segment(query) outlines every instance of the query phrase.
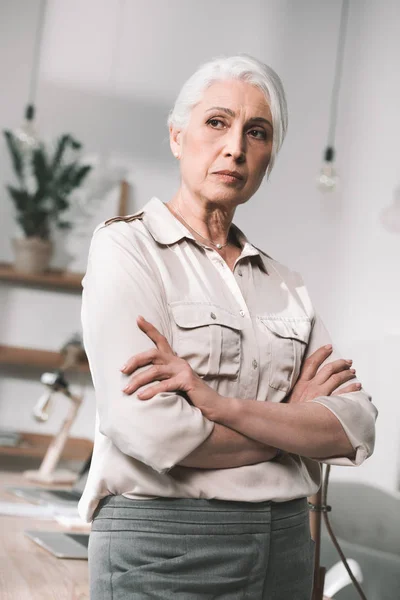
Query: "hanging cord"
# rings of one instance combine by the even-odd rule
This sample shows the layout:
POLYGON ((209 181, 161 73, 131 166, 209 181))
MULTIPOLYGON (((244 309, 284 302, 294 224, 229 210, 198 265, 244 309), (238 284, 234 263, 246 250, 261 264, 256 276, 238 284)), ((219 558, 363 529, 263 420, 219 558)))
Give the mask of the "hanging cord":
POLYGON ((327 146, 333 150, 335 142, 335 138, 337 118, 339 93, 342 75, 344 54, 349 8, 349 0, 342 0, 342 4, 337 49, 334 75, 334 79, 331 96, 329 125, 327 146))
MULTIPOLYGON (((332 529, 331 525, 329 521, 328 512, 324 510, 322 511, 324 522, 332 542, 336 549, 345 567, 347 572, 359 595, 362 600, 367 600, 367 599, 361 587, 355 577, 340 546, 338 541, 332 529)), ((325 476, 324 476, 322 496, 322 504, 325 508, 327 505, 327 498, 328 486, 330 470, 330 465, 326 465, 325 476)))
POLYGON ((32 66, 30 83, 29 90, 28 103, 30 106, 34 106, 37 91, 38 75, 40 60, 41 46, 43 34, 45 10, 46 10, 46 4, 47 0, 42 0, 40 6, 39 10, 39 14, 36 32, 32 66))

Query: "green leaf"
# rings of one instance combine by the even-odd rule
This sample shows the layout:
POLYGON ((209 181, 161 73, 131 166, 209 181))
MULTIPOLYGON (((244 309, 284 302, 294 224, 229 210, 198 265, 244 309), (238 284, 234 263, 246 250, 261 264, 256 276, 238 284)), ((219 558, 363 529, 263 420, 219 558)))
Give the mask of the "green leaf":
POLYGON ((76 164, 77 163, 73 162, 63 168, 59 173, 58 177, 55 182, 54 188, 58 190, 60 189, 64 190, 64 188, 68 189, 71 181, 74 176, 74 172, 76 168, 76 164))
POLYGON ((53 173, 59 168, 64 153, 70 139, 70 136, 67 134, 63 134, 65 135, 60 136, 58 140, 51 166, 51 170, 53 173))
POLYGON ((49 196, 45 187, 39 187, 37 191, 31 200, 31 210, 35 210, 36 209, 38 210, 44 208, 40 205, 48 201, 49 196))
POLYGON ((31 200, 29 194, 25 190, 21 190, 7 184, 7 188, 11 196, 14 201, 17 211, 21 212, 25 210, 29 204, 30 200, 31 200))
POLYGON ((71 222, 63 221, 58 221, 57 223, 57 227, 64 230, 67 230, 72 228, 72 224, 71 222))
POLYGON ((49 214, 45 211, 37 210, 33 212, 26 212, 18 216, 17 220, 23 229, 25 233, 28 237, 38 236, 44 239, 48 239, 50 235, 49 220, 49 214))
POLYGON ((34 150, 33 155, 33 168, 34 172, 38 185, 39 190, 43 191, 47 189, 48 186, 51 179, 51 172, 47 165, 46 155, 45 150, 43 144, 40 147, 34 150))
POLYGON ((69 203, 67 199, 57 194, 58 195, 53 195, 53 199, 55 208, 55 212, 61 212, 69 208, 69 203))
POLYGON ((23 215, 21 215, 17 216, 17 219, 16 219, 19 224, 27 237, 29 237, 29 233, 26 229, 25 224, 25 220, 23 215))
POLYGON ((73 180, 73 187, 75 188, 79 187, 92 169, 92 165, 83 165, 82 167, 78 168, 75 174, 75 176, 73 180))
POLYGON ((6 140, 7 145, 10 152, 13 166, 15 172, 22 185, 24 181, 23 168, 23 156, 21 151, 18 145, 18 141, 11 131, 6 130, 2 133, 4 133, 6 140))
POLYGON ((74 138, 71 135, 70 137, 71 147, 75 150, 79 150, 82 148, 82 144, 74 138))

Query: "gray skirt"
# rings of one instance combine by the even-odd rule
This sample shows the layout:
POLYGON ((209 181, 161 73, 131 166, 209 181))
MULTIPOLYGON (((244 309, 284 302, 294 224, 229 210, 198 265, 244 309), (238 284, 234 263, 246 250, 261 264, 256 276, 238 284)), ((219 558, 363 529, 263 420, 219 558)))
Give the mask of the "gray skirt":
POLYGON ((314 552, 314 544, 310 535, 308 507, 306 498, 281 503, 265 502, 257 503, 222 501, 218 500, 161 498, 150 500, 133 500, 120 496, 108 496, 101 501, 95 513, 89 544, 89 567, 91 600, 195 600, 200 599, 243 600, 310 600, 312 591, 314 552))

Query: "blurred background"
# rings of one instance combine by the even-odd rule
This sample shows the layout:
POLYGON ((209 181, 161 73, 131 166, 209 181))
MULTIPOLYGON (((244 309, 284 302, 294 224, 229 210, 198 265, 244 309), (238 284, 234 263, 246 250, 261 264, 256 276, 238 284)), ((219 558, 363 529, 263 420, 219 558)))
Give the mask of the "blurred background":
MULTIPOLYGON (((50 145, 62 134, 69 134, 83 145, 75 150, 81 163, 93 166, 87 177, 69 197, 72 228, 53 230, 54 250, 49 267, 84 274, 89 237, 95 225, 119 212, 122 180, 127 183, 123 203, 128 214, 141 208, 153 195, 168 202, 178 186, 178 171, 169 148, 166 119, 181 86, 200 64, 216 56, 247 52, 272 66, 283 80, 289 108, 289 131, 271 176, 246 206, 239 207, 234 220, 256 246, 303 274, 314 302, 344 358, 352 358, 359 377, 379 408, 375 454, 360 469, 334 467, 331 479, 369 484, 394 495, 400 487, 400 406, 397 375, 400 356, 400 207, 398 197, 400 181, 400 80, 398 63, 400 54, 400 3, 396 0, 350 0, 343 39, 343 2, 332 0, 91 0, 0 0, 0 129, 15 131, 21 126, 27 103, 32 102, 37 110, 34 123, 38 137, 50 145), (336 126, 334 167, 340 177, 333 191, 322 191, 317 184, 333 118, 336 126), (343 56, 336 119, 331 110, 340 46, 343 56)), ((11 240, 18 235, 15 207, 6 185, 15 184, 16 176, 4 136, 0 141, 0 261, 4 267, 0 285, 0 428, 51 435, 60 430, 69 402, 60 396, 46 422, 34 420, 32 410, 43 391, 42 372, 51 369, 42 361, 35 367, 6 353, 15 348, 58 353, 69 337, 80 331, 80 287, 12 279, 9 270, 15 259, 11 240)), ((84 388, 84 400, 69 435, 92 440, 96 404, 87 372, 71 373, 71 383, 84 388)))

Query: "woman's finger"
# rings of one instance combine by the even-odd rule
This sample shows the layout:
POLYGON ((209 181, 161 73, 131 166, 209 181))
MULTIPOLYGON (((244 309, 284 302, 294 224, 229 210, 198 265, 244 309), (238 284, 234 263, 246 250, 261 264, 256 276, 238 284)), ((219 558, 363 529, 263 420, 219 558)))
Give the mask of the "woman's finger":
POLYGON ((362 384, 358 382, 359 383, 354 383, 347 386, 338 391, 333 392, 331 395, 339 395, 347 393, 360 391, 362 387, 362 384))
POLYGON ((356 377, 354 369, 347 369, 347 370, 332 374, 330 378, 324 384, 320 385, 320 389, 323 390, 323 395, 330 395, 340 386, 344 383, 356 377))
POLYGON ((351 368, 352 360, 338 359, 327 364, 322 367, 315 377, 315 381, 319 384, 323 384, 333 377, 339 373, 348 371, 351 368))
POLYGON ((122 372, 128 375, 134 372, 137 368, 145 366, 151 364, 163 364, 165 361, 162 352, 156 348, 153 348, 149 350, 135 355, 130 358, 121 369, 122 372))
POLYGON ((133 376, 123 390, 124 394, 131 394, 144 385, 156 381, 167 379, 171 376, 166 366, 156 365, 149 368, 137 375, 133 376))
POLYGON ((319 348, 305 360, 301 370, 300 377, 303 380, 309 381, 314 378, 317 372, 321 365, 328 357, 332 352, 332 345, 328 344, 330 345, 323 346, 319 348))
POLYGON ((137 323, 139 327, 156 345, 158 349, 162 351, 167 353, 174 354, 174 353, 168 341, 164 335, 153 325, 149 322, 140 314, 137 319, 137 323))
POLYGON ((150 386, 144 390, 143 390, 136 395, 139 400, 147 400, 153 398, 157 394, 165 392, 177 391, 180 388, 175 378, 171 378, 163 381, 154 385, 150 386))

